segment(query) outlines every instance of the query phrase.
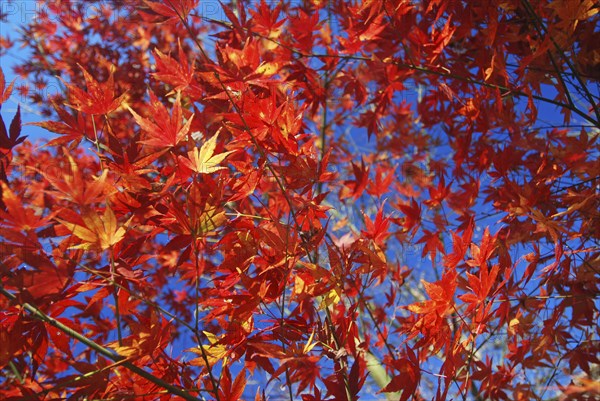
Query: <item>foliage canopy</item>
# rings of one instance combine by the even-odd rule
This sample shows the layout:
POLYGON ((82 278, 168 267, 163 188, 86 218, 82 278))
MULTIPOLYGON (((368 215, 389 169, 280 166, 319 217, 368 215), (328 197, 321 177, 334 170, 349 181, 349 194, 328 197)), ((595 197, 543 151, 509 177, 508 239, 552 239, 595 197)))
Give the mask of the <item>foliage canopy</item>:
MULTIPOLYGON (((597 399, 599 370, 600 189, 599 106, 600 53, 598 7, 593 0, 359 1, 200 2, 196 0, 55 2, 38 2, 35 15, 16 37, 0 37, 2 56, 18 43, 30 53, 13 68, 21 79, 8 83, 0 73, 0 105, 7 106, 16 95, 43 115, 33 124, 50 131, 43 147, 27 140, 19 108, 9 124, 0 119, 0 399, 9 400, 301 399, 306 401, 376 399, 492 400, 597 399)), ((22 3, 9 1, 4 19, 22 3)))

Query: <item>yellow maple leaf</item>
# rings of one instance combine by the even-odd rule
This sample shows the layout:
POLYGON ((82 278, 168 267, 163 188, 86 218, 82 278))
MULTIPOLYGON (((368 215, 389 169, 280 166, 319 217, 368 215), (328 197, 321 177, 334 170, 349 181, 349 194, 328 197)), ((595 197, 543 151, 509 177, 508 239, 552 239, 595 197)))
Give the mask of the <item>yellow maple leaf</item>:
POLYGON ((199 355, 199 357, 192 360, 188 363, 195 366, 206 366, 204 355, 210 367, 214 366, 218 362, 222 360, 226 363, 228 352, 227 347, 224 345, 219 343, 219 338, 211 332, 203 331, 205 335, 210 343, 210 345, 201 345, 202 348, 191 348, 185 351, 199 355))
POLYGON ((196 147, 188 152, 188 158, 181 158, 180 160, 188 167, 196 173, 207 174, 226 168, 218 165, 230 154, 234 151, 230 151, 218 154, 214 154, 219 133, 218 131, 214 136, 209 139, 203 144, 201 148, 196 147))
POLYGON ((102 250, 106 250, 121 241, 125 234, 127 226, 131 220, 131 218, 123 225, 118 228, 116 218, 111 208, 107 206, 102 217, 98 216, 94 211, 89 210, 81 216, 85 226, 59 219, 57 220, 85 243, 71 247, 74 249, 88 249, 97 245, 102 250))
POLYGON ((341 300, 341 295, 340 297, 341 289, 337 287, 330 290, 324 295, 321 297, 321 301, 319 306, 319 310, 323 310, 333 305, 337 305, 341 300))
POLYGON ((272 76, 278 72, 280 68, 280 64, 273 62, 262 62, 257 68, 255 72, 259 74, 262 74, 266 76, 272 76))

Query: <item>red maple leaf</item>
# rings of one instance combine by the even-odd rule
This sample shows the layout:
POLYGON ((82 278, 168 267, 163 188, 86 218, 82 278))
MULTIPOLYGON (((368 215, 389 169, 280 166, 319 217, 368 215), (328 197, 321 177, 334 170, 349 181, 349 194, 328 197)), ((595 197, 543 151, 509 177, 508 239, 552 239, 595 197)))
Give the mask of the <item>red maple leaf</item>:
POLYGON ((183 125, 183 116, 181 104, 181 93, 178 91, 176 97, 171 115, 169 113, 163 103, 159 101, 154 93, 150 92, 150 106, 153 122, 151 119, 142 117, 131 108, 129 110, 138 124, 147 135, 148 139, 140 141, 141 144, 158 147, 174 147, 188 135, 193 117, 193 113, 183 125))
POLYGON ((80 65, 86 84, 87 92, 82 90, 75 84, 70 84, 63 81, 69 90, 70 107, 85 113, 95 115, 105 115, 110 113, 119 108, 126 98, 126 92, 116 98, 115 92, 114 75, 115 67, 111 66, 110 74, 108 79, 105 83, 100 83, 93 78, 91 74, 80 65))

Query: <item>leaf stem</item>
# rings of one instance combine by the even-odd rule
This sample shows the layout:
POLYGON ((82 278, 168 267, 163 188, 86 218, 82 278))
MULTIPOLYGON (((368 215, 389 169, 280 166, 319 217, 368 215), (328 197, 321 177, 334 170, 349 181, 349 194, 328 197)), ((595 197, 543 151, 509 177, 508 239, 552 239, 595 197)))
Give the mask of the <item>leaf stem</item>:
POLYGON ((115 274, 114 253, 112 245, 110 248, 110 268, 111 280, 113 284, 112 289, 113 298, 115 303, 115 314, 117 329, 118 344, 121 346, 123 345, 121 326, 121 319, 119 303, 118 294, 118 287, 114 284, 116 284, 115 274))

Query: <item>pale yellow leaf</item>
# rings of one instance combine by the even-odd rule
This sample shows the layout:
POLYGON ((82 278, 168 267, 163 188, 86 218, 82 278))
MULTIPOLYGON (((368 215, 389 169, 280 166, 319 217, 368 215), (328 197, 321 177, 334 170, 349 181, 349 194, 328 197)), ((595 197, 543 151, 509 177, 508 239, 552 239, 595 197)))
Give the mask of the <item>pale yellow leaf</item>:
POLYGON ((188 152, 188 156, 192 163, 192 167, 195 172, 202 174, 208 174, 226 168, 218 165, 230 154, 234 151, 230 151, 218 154, 214 154, 219 133, 216 134, 205 142, 199 150, 197 147, 188 152))

